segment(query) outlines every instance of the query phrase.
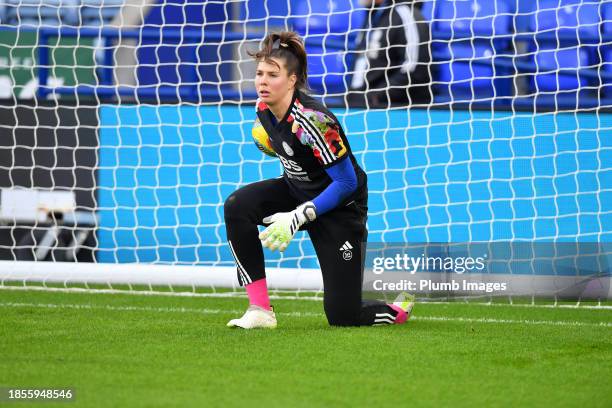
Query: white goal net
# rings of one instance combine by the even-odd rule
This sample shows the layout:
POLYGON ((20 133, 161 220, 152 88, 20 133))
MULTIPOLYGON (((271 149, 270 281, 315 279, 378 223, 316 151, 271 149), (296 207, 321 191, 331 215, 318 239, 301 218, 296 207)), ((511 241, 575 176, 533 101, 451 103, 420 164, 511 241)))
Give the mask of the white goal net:
MULTIPOLYGON (((148 289, 161 286, 176 290, 236 288, 235 265, 225 238, 223 204, 228 195, 244 184, 281 175, 279 161, 263 156, 252 143, 251 128, 255 117, 254 64, 248 54, 270 30, 295 30, 304 37, 309 58, 310 87, 341 120, 357 159, 369 177, 369 242, 378 243, 563 242, 604 244, 612 240, 612 2, 583 0, 479 0, 385 1, 371 9, 358 0, 249 0, 237 1, 173 0, 0 0, 0 286, 39 284, 64 287, 148 289), (395 103, 394 96, 407 90, 392 79, 398 72, 412 82, 420 71, 422 92, 395 103), (372 61, 386 55, 391 62, 383 69, 372 61), (378 86, 372 79, 380 71, 378 86)), ((265 253, 272 288, 299 291, 321 291, 317 260, 307 236, 300 233, 284 255, 265 253)), ((594 275, 609 278, 609 267, 605 263, 594 275)))

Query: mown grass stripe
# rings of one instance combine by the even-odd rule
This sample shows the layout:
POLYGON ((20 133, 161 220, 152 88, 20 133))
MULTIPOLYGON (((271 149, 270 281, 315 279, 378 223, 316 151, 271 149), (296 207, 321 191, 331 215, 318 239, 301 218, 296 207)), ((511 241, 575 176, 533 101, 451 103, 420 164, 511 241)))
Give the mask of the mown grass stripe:
MULTIPOLYGON (((225 314, 240 314, 245 311, 241 310, 196 308, 168 307, 117 306, 105 305, 83 304, 22 303, 16 302, 2 302, 0 307, 13 308, 26 308, 73 309, 96 310, 121 311, 132 311, 162 313, 160 312, 173 313, 225 314)), ((608 327, 612 327, 612 323, 606 322, 593 323, 593 322, 542 320, 532 320, 522 319, 518 320, 508 319, 480 318, 475 318, 451 316, 413 316, 410 320, 459 322, 474 323, 499 324, 521 324, 536 325, 569 326, 608 327)), ((301 317, 323 317, 323 313, 303 312, 279 312, 276 314, 282 316, 301 317)))

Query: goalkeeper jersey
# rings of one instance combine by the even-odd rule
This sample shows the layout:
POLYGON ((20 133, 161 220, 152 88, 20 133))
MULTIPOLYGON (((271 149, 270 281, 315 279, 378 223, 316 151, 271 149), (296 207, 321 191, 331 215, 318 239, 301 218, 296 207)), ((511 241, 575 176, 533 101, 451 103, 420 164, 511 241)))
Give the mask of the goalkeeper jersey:
POLYGON ((337 118, 324 105, 305 93, 296 89, 289 108, 284 117, 278 123, 274 123, 272 113, 267 105, 258 98, 256 105, 257 117, 267 133, 273 148, 284 168, 283 177, 296 199, 303 201, 310 201, 320 194, 332 181, 325 169, 343 160, 350 160, 357 177, 357 188, 340 205, 356 200, 361 200, 367 196, 367 177, 354 158, 343 130, 337 118))

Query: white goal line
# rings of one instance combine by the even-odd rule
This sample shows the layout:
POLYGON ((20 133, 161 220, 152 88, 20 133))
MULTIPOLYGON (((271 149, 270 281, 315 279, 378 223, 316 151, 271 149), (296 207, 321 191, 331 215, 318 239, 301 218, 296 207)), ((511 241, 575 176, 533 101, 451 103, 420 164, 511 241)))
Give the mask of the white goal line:
MULTIPOLYGON (((240 310, 222 309, 163 307, 123 306, 84 304, 24 303, 16 302, 0 302, 0 307, 5 308, 32 308, 55 309, 96 310, 104 310, 122 312, 134 311, 160 313, 184 313, 207 314, 240 314, 244 312, 240 310)), ((475 318, 452 316, 420 316, 412 316, 410 320, 423 321, 498 324, 522 324, 533 325, 587 327, 599 327, 612 328, 612 322, 590 322, 555 320, 501 319, 489 318, 475 318)), ((277 312, 276 314, 281 316, 296 317, 300 318, 307 317, 324 317, 323 313, 303 312, 277 312)))
MULTIPOLYGON (((139 296, 158 296, 181 297, 204 298, 247 298, 245 291, 214 292, 210 293, 176 291, 172 292, 166 291, 142 290, 102 289, 90 289, 74 287, 68 287, 64 288, 28 285, 22 286, 0 284, 0 291, 34 291, 64 293, 79 294, 113 294, 139 296)), ((494 307, 508 307, 515 308, 519 307, 532 308, 571 309, 606 310, 612 310, 612 305, 592 304, 583 304, 579 301, 571 304, 560 303, 556 302, 552 304, 522 303, 498 303, 492 302, 460 300, 450 301, 428 300, 430 299, 416 298, 420 304, 433 305, 460 305, 494 307)), ((279 294, 283 291, 272 292, 269 297, 274 300, 288 300, 323 301, 322 296, 318 295, 311 296, 307 295, 296 295, 297 291, 286 291, 293 294, 279 294)))

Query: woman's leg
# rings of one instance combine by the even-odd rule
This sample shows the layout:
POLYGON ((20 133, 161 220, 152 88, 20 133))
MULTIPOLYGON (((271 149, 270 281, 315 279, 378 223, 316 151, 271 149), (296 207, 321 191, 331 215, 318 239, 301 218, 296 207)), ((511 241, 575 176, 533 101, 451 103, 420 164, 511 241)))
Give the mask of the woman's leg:
POLYGON ((245 186, 232 193, 226 200, 224 206, 224 213, 228 244, 237 264, 238 278, 240 285, 245 286, 265 278, 264 258, 262 246, 258 237, 259 233, 257 226, 262 224, 263 218, 277 212, 284 212, 294 210, 300 204, 291 196, 286 182, 281 178, 277 178, 254 183, 245 186))
POLYGON ((365 259, 365 245, 367 241, 366 216, 367 208, 356 203, 352 203, 347 206, 336 209, 320 217, 307 227, 310 236, 316 251, 322 272, 324 285, 324 308, 329 324, 336 326, 359 326, 400 323, 406 320, 399 307, 389 305, 381 301, 362 301, 363 268, 365 259))

